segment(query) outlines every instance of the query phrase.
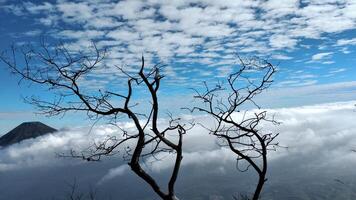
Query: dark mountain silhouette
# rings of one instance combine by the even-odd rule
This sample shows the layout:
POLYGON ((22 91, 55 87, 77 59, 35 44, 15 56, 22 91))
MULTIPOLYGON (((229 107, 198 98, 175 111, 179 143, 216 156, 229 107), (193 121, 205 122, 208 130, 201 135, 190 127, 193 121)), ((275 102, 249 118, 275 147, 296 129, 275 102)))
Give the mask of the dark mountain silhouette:
POLYGON ((27 139, 33 138, 57 131, 57 130, 44 124, 40 122, 26 122, 21 124, 0 138, 0 146, 4 147, 13 144, 20 142, 27 139))

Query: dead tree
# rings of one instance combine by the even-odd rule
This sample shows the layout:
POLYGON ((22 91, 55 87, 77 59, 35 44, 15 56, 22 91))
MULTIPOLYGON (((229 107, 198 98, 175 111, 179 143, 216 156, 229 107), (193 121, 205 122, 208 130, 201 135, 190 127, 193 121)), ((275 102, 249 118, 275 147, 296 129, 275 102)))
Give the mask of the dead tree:
POLYGON ((191 112, 198 111, 212 116, 216 123, 216 127, 212 128, 203 124, 204 127, 208 129, 210 133, 216 136, 219 140, 221 145, 228 147, 237 157, 237 168, 241 171, 246 171, 251 167, 257 172, 259 179, 252 198, 254 200, 259 199, 264 184, 267 180, 266 176, 267 170, 267 151, 274 150, 278 143, 274 141, 278 134, 261 132, 259 125, 263 122, 277 123, 276 121, 267 117, 266 111, 259 111, 259 107, 254 100, 255 96, 259 94, 270 86, 272 82, 272 77, 276 70, 272 64, 266 61, 255 58, 245 60, 238 58, 241 64, 239 70, 229 75, 227 79, 227 85, 226 89, 221 82, 213 87, 209 87, 207 83, 204 83, 205 87, 202 93, 196 90, 194 98, 203 103, 202 106, 192 107, 191 112), (249 102, 255 109, 257 106, 257 111, 248 112, 240 110, 242 106, 248 107, 249 102), (241 168, 241 161, 247 162, 247 167, 241 168))
POLYGON ((68 191, 65 199, 68 200, 94 200, 98 198, 96 198, 97 192, 94 188, 90 187, 89 190, 90 191, 86 194, 82 192, 79 191, 78 184, 75 178, 73 182, 74 183, 68 183, 69 191, 68 191))
POLYGON ((33 96, 25 100, 36 106, 40 113, 50 116, 61 115, 71 111, 76 112, 85 112, 91 119, 106 118, 113 124, 117 124, 118 120, 125 118, 134 123, 136 131, 130 132, 119 127, 122 132, 122 136, 110 137, 106 140, 94 145, 90 150, 81 152, 71 151, 70 156, 84 159, 88 161, 98 161, 104 156, 111 156, 118 152, 120 148, 124 150, 129 165, 132 171, 148 184, 161 199, 168 200, 176 199, 175 194, 175 186, 182 160, 182 138, 191 124, 182 124, 179 119, 171 118, 168 125, 164 128, 158 127, 159 108, 158 93, 163 76, 160 72, 162 65, 158 64, 151 67, 146 67, 143 55, 136 72, 128 72, 125 67, 116 66, 118 75, 125 81, 118 86, 114 84, 109 88, 97 90, 87 89, 85 81, 89 75, 106 66, 107 51, 99 50, 95 45, 85 52, 75 52, 70 50, 63 45, 50 46, 43 41, 40 46, 35 48, 31 46, 17 48, 12 47, 10 51, 1 53, 0 60, 7 65, 11 72, 19 76, 21 81, 25 81, 37 84, 48 89, 55 96, 53 101, 33 96), (145 157, 154 157, 160 153, 170 153, 175 156, 175 160, 166 191, 161 188, 153 177, 142 166, 145 157), (144 89, 150 100, 145 107, 148 112, 136 112, 133 94, 137 88, 144 89), (134 144, 121 148, 129 141, 134 144), (118 88, 115 92, 110 88, 118 88), (174 136, 168 136, 168 132, 174 136))

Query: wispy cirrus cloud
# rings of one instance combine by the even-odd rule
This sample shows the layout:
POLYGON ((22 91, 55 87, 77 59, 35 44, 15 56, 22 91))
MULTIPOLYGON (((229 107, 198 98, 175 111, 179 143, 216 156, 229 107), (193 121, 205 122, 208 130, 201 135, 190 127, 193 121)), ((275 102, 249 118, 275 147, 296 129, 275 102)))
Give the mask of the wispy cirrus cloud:
POLYGON ((332 52, 325 52, 321 53, 318 53, 312 56, 312 61, 318 61, 326 58, 330 58, 330 56, 334 53, 332 52))

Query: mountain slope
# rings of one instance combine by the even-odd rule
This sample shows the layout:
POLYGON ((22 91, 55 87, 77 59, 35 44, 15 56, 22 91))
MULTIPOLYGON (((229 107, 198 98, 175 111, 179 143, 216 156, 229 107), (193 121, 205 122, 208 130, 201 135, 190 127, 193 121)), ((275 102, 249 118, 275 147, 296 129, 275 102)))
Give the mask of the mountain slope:
POLYGON ((56 132, 57 130, 44 124, 40 122, 26 122, 21 124, 0 138, 0 146, 4 146, 3 147, 20 142, 26 139, 35 138, 49 133, 56 132))

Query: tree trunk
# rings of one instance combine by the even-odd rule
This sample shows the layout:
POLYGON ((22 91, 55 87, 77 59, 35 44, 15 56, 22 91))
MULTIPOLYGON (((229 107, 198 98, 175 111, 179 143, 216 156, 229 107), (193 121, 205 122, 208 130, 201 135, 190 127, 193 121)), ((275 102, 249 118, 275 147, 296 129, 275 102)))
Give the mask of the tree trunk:
POLYGON ((253 196, 252 200, 258 200, 262 191, 263 186, 265 181, 266 181, 265 178, 265 174, 261 174, 259 177, 259 180, 253 196))

